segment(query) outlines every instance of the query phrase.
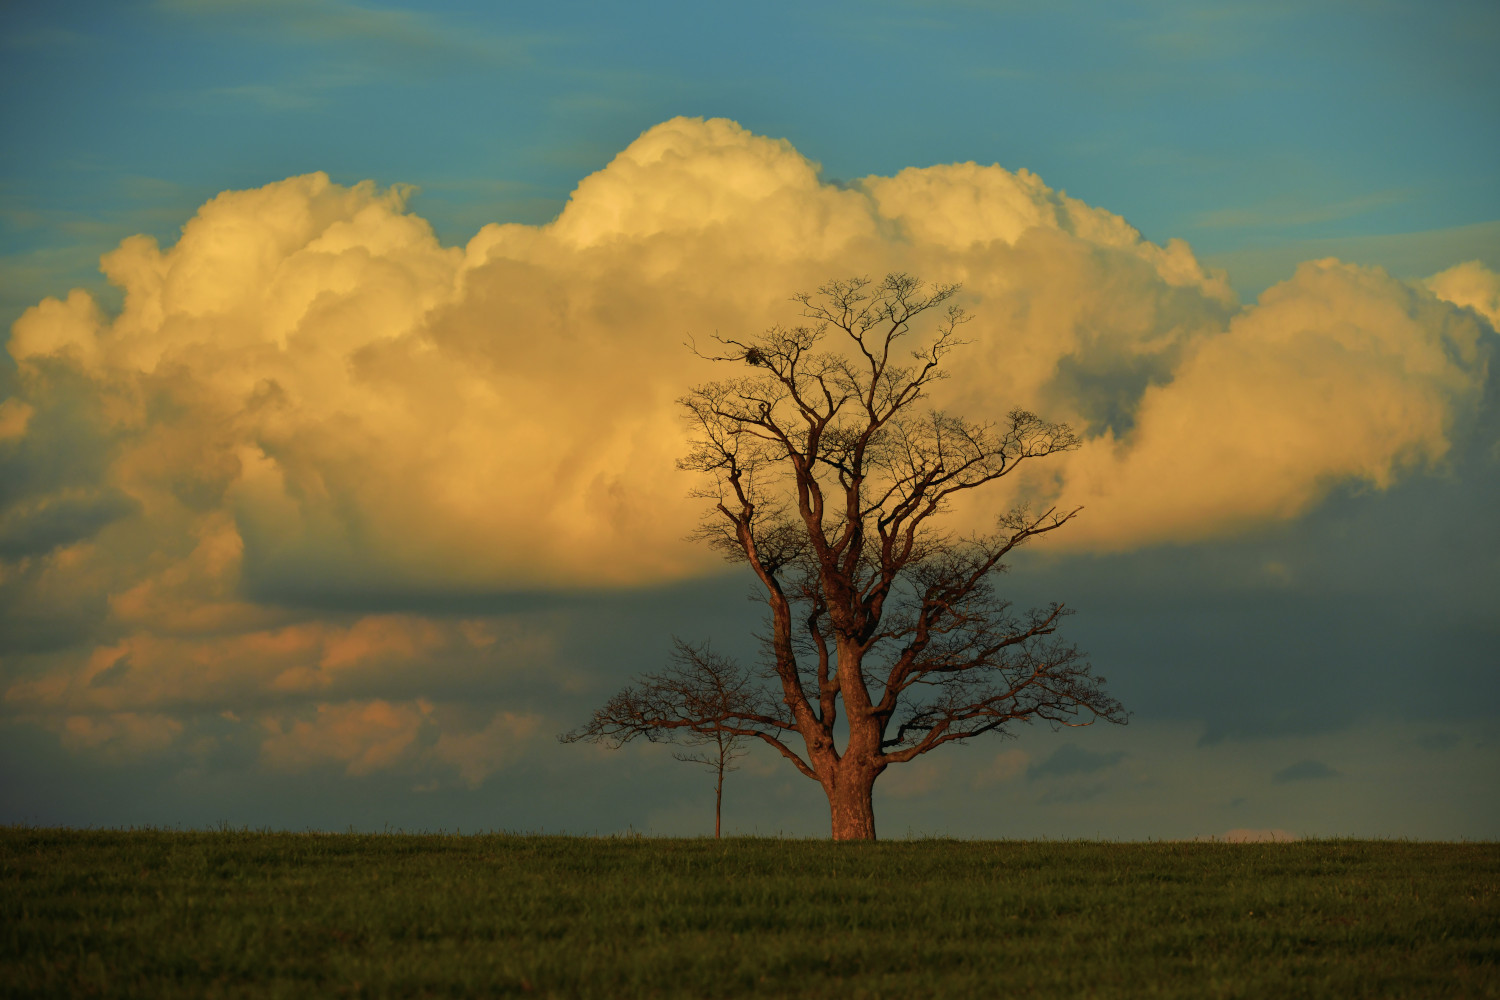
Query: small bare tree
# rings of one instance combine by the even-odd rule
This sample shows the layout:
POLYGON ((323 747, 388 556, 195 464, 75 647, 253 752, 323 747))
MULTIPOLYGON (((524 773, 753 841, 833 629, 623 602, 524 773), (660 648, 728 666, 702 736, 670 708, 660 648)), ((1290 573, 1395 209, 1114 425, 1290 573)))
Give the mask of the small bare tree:
POLYGON ((995 426, 919 407, 958 340, 966 314, 951 302, 958 285, 927 286, 909 275, 891 274, 877 284, 864 279, 836 281, 796 298, 806 323, 748 339, 720 338, 715 361, 754 371, 699 386, 681 400, 700 435, 680 467, 703 474, 709 484, 697 493, 711 504, 700 535, 732 561, 747 563, 762 586, 769 613, 766 672, 770 687, 736 685, 734 701, 704 700, 656 675, 618 695, 572 738, 658 738, 673 730, 761 739, 822 786, 829 800, 833 839, 875 839, 872 787, 883 770, 943 746, 1039 719, 1058 726, 1127 721, 1123 708, 1103 690, 1080 651, 1055 635, 1068 610, 1061 603, 1018 613, 993 590, 1003 559, 1021 544, 1064 526, 1078 510, 1015 508, 999 515, 993 532, 960 536, 941 530, 940 519, 955 496, 996 482, 1027 463, 1078 447, 1073 431, 1018 408, 995 426), (927 342, 901 355, 913 321, 945 306, 927 342), (848 734, 838 746, 838 722, 848 734))
POLYGON ((749 753, 744 746, 744 738, 730 733, 723 729, 717 729, 710 733, 694 735, 688 742, 689 746, 703 747, 700 751, 674 751, 673 755, 678 761, 701 764, 715 771, 715 818, 714 835, 717 840, 721 837, 721 819, 724 776, 726 772, 739 769, 733 762, 749 753))
POLYGON ((768 700, 763 686, 735 661, 714 652, 707 643, 697 647, 674 638, 674 651, 667 671, 642 676, 637 686, 626 688, 595 713, 588 725, 559 737, 564 742, 588 741, 603 742, 616 748, 639 736, 651 742, 674 742, 690 749, 672 752, 676 760, 705 765, 715 771, 715 838, 720 838, 724 773, 738 769, 734 762, 747 754, 744 742, 750 733, 737 730, 733 722, 746 715, 760 715, 776 709, 768 700))

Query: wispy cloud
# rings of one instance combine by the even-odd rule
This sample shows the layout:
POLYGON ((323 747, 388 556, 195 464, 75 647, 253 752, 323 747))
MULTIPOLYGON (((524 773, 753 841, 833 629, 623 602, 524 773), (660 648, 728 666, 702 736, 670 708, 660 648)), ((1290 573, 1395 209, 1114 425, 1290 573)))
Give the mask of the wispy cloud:
POLYGON ((1193 221, 1193 227, 1203 229, 1232 228, 1278 228, 1302 226, 1351 218, 1406 201, 1411 196, 1407 191, 1391 190, 1334 202, 1313 202, 1299 196, 1285 195, 1253 206, 1219 209, 1199 214, 1193 221))
POLYGON ((1460 261, 1476 259, 1500 270, 1500 220, 1449 228, 1409 233, 1289 241, 1272 246, 1250 248, 1205 257, 1206 264, 1226 270, 1239 293, 1251 299, 1268 286, 1290 277, 1299 262, 1333 256, 1350 263, 1371 265, 1380 263, 1398 277, 1411 278, 1430 275, 1460 261))
POLYGON ((205 96, 212 99, 226 98, 255 105, 265 110, 278 111, 300 111, 316 109, 324 105, 325 101, 306 86, 282 84, 246 84, 237 86, 213 88, 204 92, 205 96))
POLYGON ((358 4, 341 0, 156 0, 156 10, 169 15, 196 19, 204 23, 230 22, 285 44, 358 47, 406 59, 434 62, 457 57, 507 62, 524 61, 533 39, 491 33, 444 21, 429 12, 358 4))

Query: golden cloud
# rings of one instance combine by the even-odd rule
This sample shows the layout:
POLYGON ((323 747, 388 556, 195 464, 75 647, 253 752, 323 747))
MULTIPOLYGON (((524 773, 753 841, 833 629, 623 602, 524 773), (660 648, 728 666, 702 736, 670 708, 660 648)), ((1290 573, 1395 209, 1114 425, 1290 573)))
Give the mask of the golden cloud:
POLYGON ((1302 264, 1291 279, 1266 291, 1256 306, 1235 316, 1224 333, 1194 343, 1165 384, 1149 387, 1139 400, 1133 430, 1119 438, 1109 432, 1092 437, 1065 468, 1064 488, 1068 497, 1091 507, 1068 544, 1107 548, 1133 547, 1144 542, 1189 540, 1303 513, 1336 483, 1355 479, 1386 489, 1405 468, 1436 463, 1447 453, 1453 422, 1473 409, 1482 394, 1485 363, 1480 324, 1427 293, 1391 279, 1382 272, 1327 260, 1302 264))
MULTIPOLYGON (((757 136, 726 120, 675 119, 651 129, 580 186, 555 222, 485 226, 465 247, 444 247, 408 205, 410 190, 337 185, 320 173, 220 195, 201 207, 169 249, 135 235, 101 260, 125 302, 113 316, 81 289, 32 307, 13 326, 7 349, 19 364, 17 393, 0 403, 0 456, 9 480, 0 517, 0 580, 14 613, 34 622, 97 613, 107 638, 8 688, 14 711, 114 713, 115 729, 74 727, 80 745, 129 737, 164 702, 205 706, 274 694, 336 699, 290 728, 267 729, 271 760, 342 759, 353 772, 405 758, 421 709, 346 678, 381 678, 474 644, 495 622, 460 624, 415 615, 322 620, 326 606, 371 611, 370 599, 661 583, 713 572, 716 557, 683 539, 701 513, 675 463, 687 444, 675 399, 715 371, 683 346, 694 335, 751 333, 796 316, 787 296, 835 277, 897 269, 963 285, 976 319, 940 402, 973 417, 999 417, 1018 404, 1076 424, 1087 444, 1028 485, 1088 509, 1059 542, 1096 551, 1203 538, 1302 513, 1340 481, 1388 485, 1407 471, 1441 461, 1484 388, 1500 278, 1471 262, 1413 288, 1376 270, 1315 261, 1247 307, 1177 239, 1157 246, 1115 215, 1049 188, 1038 176, 970 162, 833 185, 788 142, 757 136)), ((446 745, 473 748, 504 740, 480 726, 446 745)))
POLYGON ((481 729, 465 732, 442 726, 439 709, 424 698, 402 704, 376 699, 362 702, 320 703, 303 717, 267 716, 260 721, 266 733, 261 747, 263 760, 274 769, 295 771, 331 763, 356 777, 394 768, 418 771, 435 767, 454 769, 462 782, 472 788, 480 785, 485 777, 519 757, 538 730, 540 720, 536 715, 499 712, 481 729), (437 732, 436 739, 425 744, 421 738, 425 726, 437 732))

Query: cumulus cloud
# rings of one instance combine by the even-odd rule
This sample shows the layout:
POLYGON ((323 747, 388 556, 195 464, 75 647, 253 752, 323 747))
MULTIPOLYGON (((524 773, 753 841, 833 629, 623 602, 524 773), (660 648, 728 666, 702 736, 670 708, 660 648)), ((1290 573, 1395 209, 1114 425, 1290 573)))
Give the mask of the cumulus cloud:
POLYGON ((172 634, 169 627, 149 628, 125 621, 126 634, 114 642, 93 644, 85 657, 69 658, 34 677, 12 682, 5 694, 7 704, 15 711, 38 714, 136 712, 169 704, 180 711, 205 712, 232 706, 237 710, 285 704, 288 700, 420 693, 427 684, 455 694, 475 687, 491 671, 516 673, 551 661, 551 637, 540 629, 497 618, 459 620, 410 615, 373 615, 345 623, 318 619, 260 628, 237 628, 221 634, 172 634))
MULTIPOLYGON (((939 402, 980 419, 1023 405, 1074 423, 1087 443, 1024 487, 1088 509, 1059 542, 1096 551, 1202 538, 1302 513, 1340 482, 1385 485, 1442 460, 1482 392, 1496 315, 1496 274, 1467 263, 1414 288, 1375 270, 1318 260, 1247 307, 1177 239, 1157 246, 1114 214, 1064 195, 1030 172, 959 163, 832 185, 789 143, 752 134, 727 120, 675 119, 651 129, 580 186, 553 223, 488 225, 463 247, 442 246, 401 187, 342 186, 317 173, 218 196, 200 208, 171 247, 130 236, 100 262, 124 303, 112 314, 82 290, 36 304, 14 324, 7 347, 18 366, 15 393, 0 405, 0 621, 25 669, 10 671, 5 699, 11 713, 54 719, 280 704, 263 744, 268 761, 342 760, 351 771, 446 759, 473 783, 458 757, 496 755, 519 724, 488 719, 421 745, 419 734, 445 711, 441 692, 497 648, 519 663, 535 637, 476 644, 505 620, 463 623, 420 613, 456 595, 661 584, 714 571, 716 558, 683 539, 700 513, 674 463, 687 446, 675 399, 715 371, 682 346, 691 335, 752 332, 795 317, 787 296, 838 276, 898 269, 964 285, 971 340, 939 402)), ((971 507, 956 516, 976 524, 993 511, 971 507)))
POLYGON ((71 715, 62 720, 61 735, 62 746, 75 750, 87 750, 99 752, 116 761, 126 761, 153 754, 166 749, 182 732, 183 724, 167 714, 122 712, 99 715, 71 715))
POLYGON ((1091 438, 1064 472, 1068 496, 1085 504, 1098 497, 1098 514, 1084 519, 1071 543, 1121 549, 1149 541, 1189 540, 1304 512, 1337 482, 1360 481, 1385 489, 1406 469, 1438 463, 1448 451, 1455 422, 1473 410, 1482 393, 1486 359, 1485 332, 1474 318, 1379 271, 1326 260, 1302 264, 1291 279, 1266 291, 1256 306, 1233 317, 1224 333, 1193 344, 1168 382, 1148 388, 1139 399, 1132 431, 1120 437, 1109 431, 1091 438))
POLYGON ((521 755, 542 721, 533 714, 496 713, 482 729, 467 730, 444 724, 438 709, 426 698, 403 703, 375 700, 319 704, 299 717, 269 715, 260 720, 266 734, 261 748, 264 761, 275 769, 296 771, 317 766, 336 765, 355 778, 395 767, 419 772, 433 767, 452 768, 465 785, 477 788, 487 776, 521 755))
POLYGON ((23 401, 16 398, 8 398, 0 403, 0 440, 20 438, 24 435, 34 409, 23 401))
POLYGON ((1492 328, 1500 328, 1500 276, 1476 260, 1462 263, 1434 275, 1425 282, 1426 286, 1442 299, 1462 307, 1470 308, 1488 321, 1492 328))
POLYGON ((318 704, 312 718, 286 721, 268 718, 264 723, 269 735, 262 748, 266 759, 272 766, 284 769, 296 769, 329 760, 345 763, 348 775, 359 776, 393 765, 414 743, 424 718, 432 709, 431 703, 421 701, 408 705, 393 705, 383 700, 340 705, 318 704))

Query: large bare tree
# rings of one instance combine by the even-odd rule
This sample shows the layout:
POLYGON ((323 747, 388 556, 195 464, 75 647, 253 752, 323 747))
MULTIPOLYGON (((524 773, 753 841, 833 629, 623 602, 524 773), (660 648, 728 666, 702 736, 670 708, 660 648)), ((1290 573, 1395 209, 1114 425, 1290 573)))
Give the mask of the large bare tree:
POLYGON ((956 496, 994 484, 1027 463, 1077 447, 1074 432, 1019 408, 994 425, 930 409, 924 404, 968 317, 952 301, 958 285, 928 285, 904 273, 880 280, 847 279, 795 297, 805 322, 745 339, 716 337, 720 348, 705 356, 742 372, 698 387, 682 400, 698 432, 694 450, 679 464, 708 480, 698 494, 711 504, 699 534, 733 561, 748 563, 763 589, 769 612, 764 689, 743 686, 733 700, 695 709, 656 674, 617 696, 568 739, 624 740, 717 732, 761 740, 822 786, 830 803, 833 839, 874 839, 873 785, 882 772, 940 747, 1037 719, 1061 726, 1126 721, 1126 712, 1103 689, 1080 651, 1056 635, 1068 610, 1061 603, 1019 612, 993 588, 1004 558, 1021 544, 1063 527, 1078 510, 1015 508, 1000 514, 991 532, 958 536, 942 527, 942 516, 956 496), (933 328, 913 347, 912 324, 921 317, 933 328))

